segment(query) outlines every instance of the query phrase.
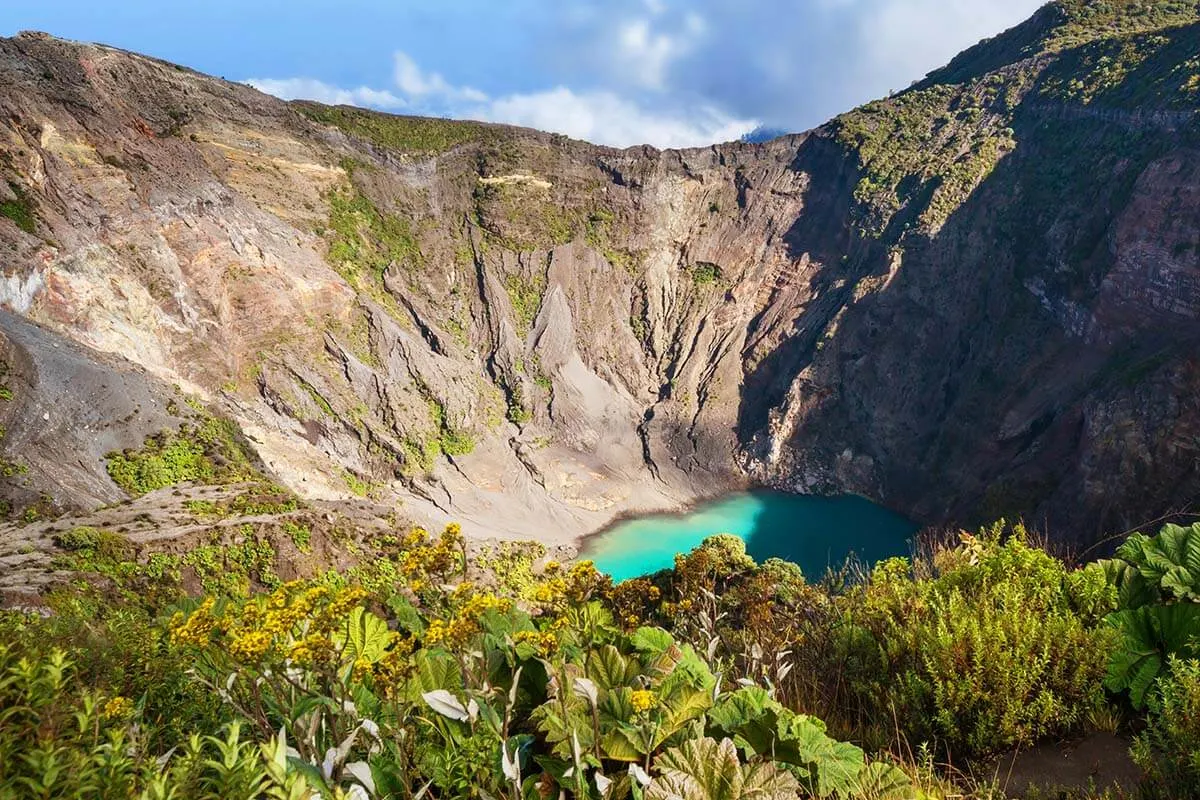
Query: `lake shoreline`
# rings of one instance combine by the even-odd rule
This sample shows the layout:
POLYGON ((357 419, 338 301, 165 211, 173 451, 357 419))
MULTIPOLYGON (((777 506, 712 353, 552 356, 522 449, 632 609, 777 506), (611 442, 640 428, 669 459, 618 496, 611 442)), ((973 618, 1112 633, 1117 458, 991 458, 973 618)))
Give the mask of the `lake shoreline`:
POLYGON ((869 563, 908 552, 920 526, 914 521, 858 495, 803 495, 765 487, 723 494, 710 500, 691 504, 682 512, 657 511, 642 515, 625 515, 582 541, 578 558, 592 560, 600 571, 610 573, 618 581, 671 568, 677 554, 689 552, 711 536, 726 533, 740 538, 755 561, 779 558, 797 563, 807 575, 823 574, 828 568, 842 565, 851 555, 869 563))
POLYGON ((697 495, 672 507, 664 507, 640 509, 634 508, 626 508, 616 514, 601 527, 591 532, 576 537, 573 543, 581 559, 588 542, 609 533, 614 529, 622 525, 635 520, 662 517, 686 516, 703 507, 740 494, 747 494, 776 492, 801 496, 771 486, 744 482, 712 494, 697 495))

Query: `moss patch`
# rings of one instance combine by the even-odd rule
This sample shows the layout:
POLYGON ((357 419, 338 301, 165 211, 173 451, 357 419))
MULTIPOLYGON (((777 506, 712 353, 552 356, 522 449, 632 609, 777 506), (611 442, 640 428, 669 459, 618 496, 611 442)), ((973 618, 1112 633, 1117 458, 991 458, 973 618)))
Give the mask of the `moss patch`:
POLYGON ((0 202, 0 215, 10 220, 26 233, 34 234, 36 230, 36 220, 33 205, 28 196, 18 184, 9 181, 8 184, 16 199, 0 202))
POLYGON ((506 277, 504 283, 505 288, 514 312, 515 319, 519 333, 523 336, 527 334, 541 306, 546 286, 545 278, 541 276, 536 276, 527 279, 522 276, 514 274, 506 277))
POLYGON ((418 266, 422 261, 420 249, 408 220, 389 214, 384 214, 360 191, 352 185, 331 193, 329 197, 330 208, 329 227, 332 233, 328 256, 330 262, 347 280, 358 288, 364 279, 372 278, 382 284, 384 274, 391 264, 409 267, 418 266))

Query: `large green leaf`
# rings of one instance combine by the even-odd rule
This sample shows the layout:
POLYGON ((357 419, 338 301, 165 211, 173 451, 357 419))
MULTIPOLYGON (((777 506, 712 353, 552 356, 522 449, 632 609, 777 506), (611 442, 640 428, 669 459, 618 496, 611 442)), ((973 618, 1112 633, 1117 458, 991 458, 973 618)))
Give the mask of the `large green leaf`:
POLYGON ((613 645, 606 645, 588 653, 586 664, 587 677, 593 681, 601 691, 607 691, 622 686, 628 686, 637 670, 631 670, 631 663, 613 645))
MULTIPOLYGON (((628 687, 618 687, 606 693, 601 699, 599 709, 602 749, 606 757, 614 760, 630 762, 641 761, 647 751, 647 745, 639 728, 631 722, 635 717, 631 698, 633 690, 628 687)), ((652 740, 648 749, 652 750, 660 742, 652 740)))
POLYGON ((456 694, 463 692, 463 684, 460 666, 452 655, 439 649, 420 649, 414 656, 415 670, 407 685, 407 699, 414 704, 423 704, 422 696, 426 693, 443 688, 456 694))
POLYGON ((796 766, 805 779, 809 792, 822 797, 833 795, 846 796, 853 792, 865 763, 863 751, 854 745, 837 741, 826 734, 824 724, 818 719, 794 713, 769 697, 765 691, 757 687, 746 687, 721 698, 708 714, 711 729, 720 735, 733 737, 738 746, 753 754, 796 766))
POLYGON ((857 787, 856 779, 865 764, 864 752, 853 744, 838 741, 826 735, 823 723, 813 718, 788 712, 779 722, 779 734, 786 757, 776 756, 778 760, 785 760, 806 768, 809 774, 808 790, 819 797, 840 796, 849 796, 857 787))
POLYGON ((1104 571, 1108 583, 1117 588, 1117 609, 1135 608, 1159 602, 1160 597, 1158 589, 1144 578, 1138 568, 1123 559, 1107 559, 1099 562, 1104 571))
POLYGON ((347 655, 353 662, 362 659, 373 664, 379 661, 385 653, 392 636, 385 621, 362 607, 356 607, 350 611, 347 623, 347 655))
POLYGON ((614 639, 619 632, 614 624, 611 612, 600 601, 589 601, 581 606, 571 605, 564 614, 568 622, 567 629, 577 632, 578 645, 585 648, 614 639))
POLYGON ((1169 524, 1164 526, 1158 535, 1151 537, 1139 533, 1131 535, 1118 549, 1116 555, 1134 567, 1146 582, 1160 593, 1163 599, 1187 602, 1200 602, 1200 522, 1188 527, 1169 524))
POLYGON ((772 764, 763 762, 743 767, 740 763, 734 743, 729 738, 719 741, 709 738, 701 738, 687 741, 679 747, 669 750, 657 759, 654 766, 658 774, 647 788, 645 794, 646 800, 729 800, 784 800, 796 797, 797 783, 790 774, 776 769, 772 764))
POLYGON ((401 596, 395 595, 388 600, 388 605, 392 617, 395 621, 398 629, 415 636, 423 636, 426 628, 425 623, 417 609, 407 600, 401 596))
POLYGON ((577 665, 568 665, 559 676, 548 699, 533 711, 531 719, 545 737, 555 756, 571 761, 576 742, 583 752, 591 752, 595 743, 594 723, 589 701, 572 690, 573 681, 579 671, 577 665))
POLYGON ((1104 684, 1110 691, 1117 692, 1128 690, 1132 704, 1139 709, 1144 706, 1145 696, 1162 670, 1168 656, 1175 654, 1190 657, 1200 654, 1197 643, 1200 632, 1200 605, 1186 603, 1167 606, 1148 606, 1116 612, 1105 618, 1106 623, 1116 628, 1120 633, 1119 645, 1110 659, 1104 684))
POLYGON ((743 688, 731 693, 723 694, 717 701, 709 713, 709 721, 715 727, 730 733, 760 718, 770 710, 782 707, 777 702, 771 699, 767 691, 756 686, 743 688))
POLYGON ((661 707, 666 711, 663 723, 667 737, 679 730, 691 721, 699 718, 713 705, 713 691, 716 681, 706 663, 698 657, 690 645, 681 649, 681 655, 673 670, 663 680, 658 689, 661 707))
POLYGON ((640 627, 630 637, 630 642, 637 651, 654 656, 660 655, 666 652, 675 645, 675 641, 670 633, 660 628, 648 627, 640 627))
POLYGON ((856 786, 852 796, 868 798, 875 800, 912 800, 918 796, 917 790, 909 776, 895 765, 880 761, 875 761, 865 765, 855 780, 856 786))

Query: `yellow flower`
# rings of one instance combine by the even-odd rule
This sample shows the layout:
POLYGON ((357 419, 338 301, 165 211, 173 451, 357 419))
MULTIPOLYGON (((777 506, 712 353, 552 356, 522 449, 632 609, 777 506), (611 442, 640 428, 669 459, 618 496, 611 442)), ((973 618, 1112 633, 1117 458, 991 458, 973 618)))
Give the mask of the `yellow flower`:
POLYGON ((401 543, 405 550, 410 550, 424 543, 428 537, 427 531, 419 527, 413 527, 403 538, 401 543))
POLYGON ((297 664, 302 666, 311 664, 315 662, 327 660, 333 653, 333 644, 328 638, 317 634, 312 634, 290 646, 287 657, 297 664))
POLYGON ((229 652, 235 659, 245 662, 255 662, 261 659, 270 647, 272 643, 272 636, 264 631, 253 630, 243 632, 234 637, 229 646, 229 652))
POLYGON ((131 700, 122 696, 115 696, 106 702, 101 712, 102 719, 123 719, 132 715, 134 710, 133 704, 131 700))
POLYGON ((441 644, 451 648, 463 646, 476 634, 482 630, 479 620, 488 611, 494 610, 503 612, 509 610, 512 604, 510 600, 478 592, 472 595, 453 617, 446 621, 435 620, 430 623, 425 635, 426 644, 441 644))
POLYGON ((430 622, 425 634, 425 640, 427 644, 434 645, 442 643, 447 637, 447 628, 446 623, 441 620, 434 620, 430 622))
POLYGON ((648 711, 654 708, 658 705, 658 699, 652 691, 646 690, 637 690, 632 693, 631 698, 631 704, 634 712, 640 714, 648 711))
POLYGON ((186 619, 180 612, 171 619, 170 636, 172 642, 200 647, 207 644, 212 632, 216 626, 216 622, 211 613, 215 603, 214 598, 209 597, 186 619))
POLYGON ((557 638, 552 632, 524 631, 519 631, 514 637, 514 641, 519 644, 524 643, 530 644, 537 652, 541 657, 546 657, 553 653, 557 648, 559 643, 557 638))
POLYGON ((375 686, 383 691, 386 696, 393 698, 397 692, 405 688, 405 679, 412 671, 413 667, 410 657, 414 648, 414 639, 404 638, 396 641, 392 648, 388 650, 374 666, 375 686))
POLYGON ((328 604, 313 619, 312 629, 321 632, 329 632, 344 625, 347 615, 369 597, 368 593, 360 587, 345 587, 335 592, 328 604))

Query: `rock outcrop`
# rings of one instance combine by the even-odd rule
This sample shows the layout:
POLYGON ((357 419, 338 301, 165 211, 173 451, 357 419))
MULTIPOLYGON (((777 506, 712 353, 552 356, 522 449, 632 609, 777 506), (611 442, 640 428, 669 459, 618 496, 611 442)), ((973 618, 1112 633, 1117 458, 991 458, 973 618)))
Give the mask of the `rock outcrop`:
POLYGON ((475 534, 568 541, 629 510, 669 507, 756 481, 802 492, 860 492, 925 522, 970 524, 1005 513, 1087 540, 1190 506, 1200 492, 1196 343, 1200 328, 1200 67, 1200 26, 1195 9, 1136 15, 1123 4, 1059 2, 1018 28, 973 49, 908 91, 850 113, 809 134, 685 151, 611 150, 532 131, 276 101, 251 89, 129 53, 28 34, 0 41, 0 298, 12 397, 4 412, 7 497, 15 515, 32 501, 77 510, 119 497, 104 471, 104 454, 174 424, 164 404, 193 394, 238 422, 271 476, 309 499, 334 501, 368 493, 418 519, 459 519, 475 534), (81 394, 63 392, 76 373, 81 394))

